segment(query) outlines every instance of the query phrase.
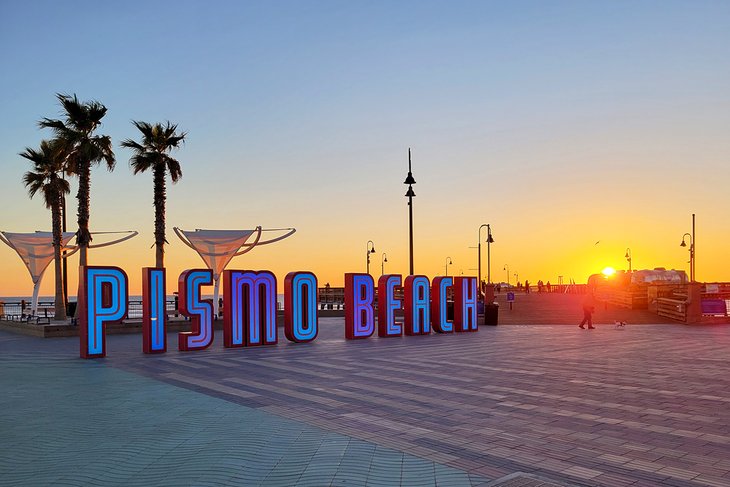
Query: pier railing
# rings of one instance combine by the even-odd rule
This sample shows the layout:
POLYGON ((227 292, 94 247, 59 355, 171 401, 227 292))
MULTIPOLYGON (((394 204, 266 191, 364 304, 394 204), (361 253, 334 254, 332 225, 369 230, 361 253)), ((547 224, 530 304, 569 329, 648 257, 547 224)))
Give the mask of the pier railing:
MULTIPOLYGON (((34 321, 42 324, 54 318, 55 309, 53 301, 39 301, 37 314, 32 315, 30 303, 22 301, 12 301, 10 302, 0 302, 0 319, 11 321, 34 321)), ((142 319, 142 300, 130 300, 128 304, 128 310, 127 319, 142 319)), ((178 316, 177 303, 177 299, 167 299, 165 305, 168 316, 178 316)))

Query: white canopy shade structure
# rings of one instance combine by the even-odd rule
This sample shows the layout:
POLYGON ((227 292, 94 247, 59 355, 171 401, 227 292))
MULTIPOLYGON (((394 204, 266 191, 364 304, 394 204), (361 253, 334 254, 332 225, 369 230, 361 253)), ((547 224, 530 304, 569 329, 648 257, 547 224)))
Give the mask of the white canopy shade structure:
POLYGON ((284 239, 295 233, 296 229, 292 228, 270 229, 263 229, 259 226, 252 230, 213 230, 197 229, 193 231, 186 231, 174 226, 174 231, 183 242, 198 253, 209 269, 213 272, 214 284, 214 312, 217 317, 219 311, 219 286, 221 274, 233 257, 247 253, 257 246, 273 243, 284 239), (268 240, 261 241, 262 232, 287 232, 282 235, 268 240), (247 243, 251 235, 255 235, 252 242, 247 243))
POLYGON ((105 232, 91 232, 92 235, 118 234, 126 234, 126 235, 117 239, 112 241, 89 245, 89 249, 95 248, 99 248, 108 246, 123 242, 132 238, 139 234, 137 231, 107 231, 105 232))
MULTIPOLYGON (((34 285, 31 309, 33 314, 37 314, 38 296, 42 277, 47 267, 54 258, 53 236, 52 232, 37 231, 33 233, 22 233, 0 232, 0 239, 13 249, 18 254, 30 273, 34 285)), ((88 248, 97 248, 107 246, 127 240, 137 235, 137 231, 128 231, 124 232, 92 232, 92 235, 126 233, 127 235, 113 241, 92 245, 88 248)), ((61 250, 71 251, 65 255, 70 256, 78 250, 78 246, 68 246, 69 242, 77 234, 73 232, 63 232, 61 242, 61 250)))
MULTIPOLYGON (((39 290, 44 272, 54 258, 53 233, 38 231, 33 233, 22 233, 0 232, 0 239, 13 249, 18 254, 30 273, 34 287, 33 288, 31 311, 35 315, 37 311, 39 290)), ((76 251, 78 247, 69 247, 68 243, 75 236, 75 232, 63 232, 61 240, 62 250, 71 250, 71 254, 76 251)))

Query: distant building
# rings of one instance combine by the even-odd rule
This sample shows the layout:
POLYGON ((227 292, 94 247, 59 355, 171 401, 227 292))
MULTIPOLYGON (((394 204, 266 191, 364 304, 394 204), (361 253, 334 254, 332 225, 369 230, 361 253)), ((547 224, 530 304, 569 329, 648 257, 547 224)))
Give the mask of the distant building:
POLYGON ((689 282, 689 278, 684 270, 667 269, 660 267, 652 269, 638 270, 630 273, 623 271, 618 271, 613 275, 609 277, 602 274, 593 274, 588 279, 588 284, 589 288, 594 289, 608 284, 614 286, 623 287, 627 287, 632 284, 640 285, 652 283, 681 284, 685 284, 689 282))

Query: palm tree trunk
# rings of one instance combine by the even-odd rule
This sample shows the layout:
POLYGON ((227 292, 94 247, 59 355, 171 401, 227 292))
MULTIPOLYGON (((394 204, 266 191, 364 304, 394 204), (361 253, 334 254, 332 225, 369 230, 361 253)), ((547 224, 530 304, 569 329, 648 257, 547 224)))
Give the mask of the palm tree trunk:
POLYGON ((65 321, 66 317, 61 262, 62 227, 61 220, 61 196, 60 194, 55 198, 55 202, 52 207, 52 225, 54 253, 55 277, 55 293, 54 308, 55 306, 54 320, 65 321))
POLYGON ((156 268, 164 268, 164 245, 166 241, 165 236, 165 207, 166 199, 165 164, 156 164, 154 168, 154 196, 155 218, 155 236, 156 258, 156 268))
MULTIPOLYGON (((79 186, 77 194, 78 207, 77 210, 78 224, 77 243, 79 246, 79 278, 81 275, 81 268, 88 266, 87 255, 87 251, 91 238, 88 226, 89 222, 90 188, 90 163, 87 161, 79 161, 79 186)), ((80 307, 76 306, 75 318, 79 318, 80 307)), ((77 292, 77 304, 79 301, 80 292, 77 292)))
MULTIPOLYGON (((63 289, 64 305, 64 309, 68 309, 68 264, 66 254, 66 250, 63 250, 62 255, 62 277, 63 289)), ((62 233, 67 231, 67 216, 66 199, 65 194, 61 194, 61 201, 62 233)))
POLYGON ((79 252, 80 256, 79 266, 87 266, 87 251, 91 238, 89 230, 90 183, 90 165, 88 161, 79 161, 79 186, 77 194, 78 207, 77 211, 78 223, 78 233, 77 240, 80 248, 79 252))

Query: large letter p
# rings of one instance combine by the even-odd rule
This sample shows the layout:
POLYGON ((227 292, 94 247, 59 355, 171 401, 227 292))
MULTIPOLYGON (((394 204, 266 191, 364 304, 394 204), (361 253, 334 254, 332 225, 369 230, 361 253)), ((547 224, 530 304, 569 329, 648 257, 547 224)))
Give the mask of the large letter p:
POLYGON ((127 314, 128 294, 128 281, 126 273, 122 269, 115 267, 107 267, 87 266, 80 269, 79 294, 78 298, 79 308, 80 349, 80 358, 102 358, 106 356, 105 330, 104 324, 117 322, 123 319, 127 314))

